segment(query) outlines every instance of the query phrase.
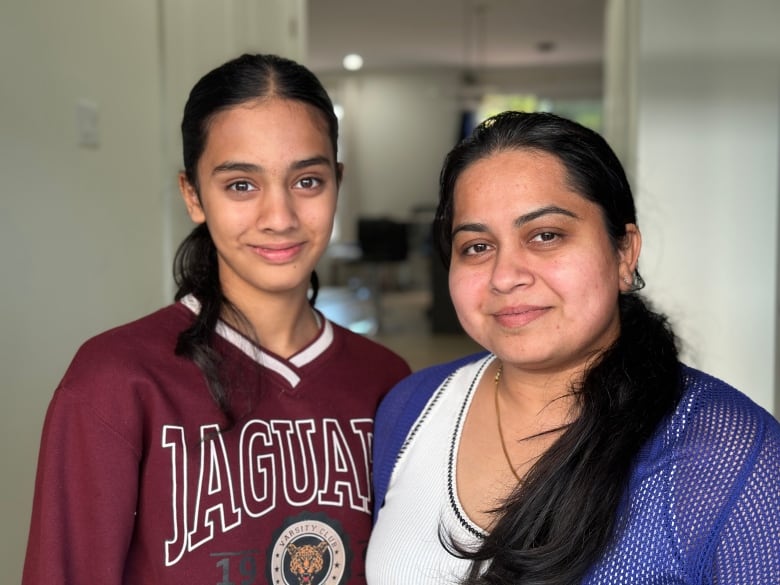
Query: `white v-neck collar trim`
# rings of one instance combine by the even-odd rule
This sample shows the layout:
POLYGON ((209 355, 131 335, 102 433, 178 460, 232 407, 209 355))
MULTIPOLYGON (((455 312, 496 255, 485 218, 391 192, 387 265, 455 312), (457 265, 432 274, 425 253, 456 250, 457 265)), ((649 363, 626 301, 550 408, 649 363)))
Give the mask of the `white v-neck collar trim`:
MULTIPOLYGON (((467 415, 477 388, 488 366, 497 358, 491 353, 478 361, 460 368, 461 375, 468 375, 469 377, 461 382, 468 382, 468 386, 464 396, 451 434, 447 465, 447 490, 451 508, 459 522, 468 532, 477 537, 484 537, 487 533, 468 516, 459 498, 457 488, 457 455, 467 415)), ((440 391, 444 390, 445 384, 450 384, 454 375, 451 375, 442 386, 440 391)))
MULTIPOLYGON (((282 376, 294 388, 300 383, 301 379, 294 369, 286 365, 289 363, 296 368, 300 368, 312 362, 325 352, 333 342, 334 336, 332 324, 315 311, 315 316, 321 325, 320 332, 313 342, 288 360, 282 360, 264 350, 221 320, 217 324, 215 330, 218 335, 233 345, 258 364, 282 376)), ((201 303, 192 295, 187 295, 179 301, 197 315, 200 311, 201 303)))

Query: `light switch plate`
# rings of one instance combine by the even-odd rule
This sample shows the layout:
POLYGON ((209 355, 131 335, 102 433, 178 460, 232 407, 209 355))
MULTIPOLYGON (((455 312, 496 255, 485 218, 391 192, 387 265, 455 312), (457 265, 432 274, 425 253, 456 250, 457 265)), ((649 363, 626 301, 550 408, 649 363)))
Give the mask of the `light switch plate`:
POLYGON ((98 148, 100 143, 98 112, 98 104, 93 101, 85 99, 81 99, 77 101, 76 110, 76 114, 78 137, 78 145, 87 148, 98 148))

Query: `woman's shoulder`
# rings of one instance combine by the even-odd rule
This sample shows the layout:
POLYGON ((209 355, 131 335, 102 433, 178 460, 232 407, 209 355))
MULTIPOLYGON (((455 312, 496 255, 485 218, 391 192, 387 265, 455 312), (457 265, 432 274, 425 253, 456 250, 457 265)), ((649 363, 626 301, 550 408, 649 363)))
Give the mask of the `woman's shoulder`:
MULTIPOLYGON (((674 542, 687 543, 681 551, 699 567, 715 566, 714 554, 727 566, 728 559, 738 562, 758 562, 752 555, 764 555, 762 547, 774 548, 779 537, 776 520, 780 505, 780 491, 776 488, 780 474, 780 423, 745 394, 719 378, 683 365, 682 372, 684 388, 681 400, 676 410, 653 441, 654 454, 643 462, 644 469, 657 485, 667 487, 644 500, 649 506, 652 499, 675 518, 667 524, 675 531, 674 542), (719 543, 732 542, 733 547, 715 546, 719 543), (730 555, 736 550, 742 561, 730 555), (754 538, 760 532, 764 540, 754 538)), ((652 494, 654 490, 643 490, 643 494, 652 494)))
POLYGON ((682 367, 683 383, 683 394, 678 412, 682 410, 704 417, 715 416, 721 420, 725 420, 735 417, 742 417, 764 419, 776 424, 780 424, 769 412, 744 393, 722 379, 692 367, 684 365, 682 367))
POLYGON ((683 395, 667 429, 667 437, 675 437, 675 442, 684 442, 689 446, 696 446, 700 453, 708 453, 717 458, 719 453, 729 453, 729 457, 736 458, 740 456, 751 458, 759 451, 765 449, 775 450, 780 457, 780 422, 766 410, 741 391, 719 378, 691 367, 683 366, 683 395))
POLYGON ((480 352, 462 357, 446 362, 426 367, 415 372, 401 381, 389 392, 380 405, 376 420, 389 416, 398 415, 409 410, 420 411, 433 393, 447 378, 459 370, 471 364, 476 364, 491 355, 487 352, 480 352))

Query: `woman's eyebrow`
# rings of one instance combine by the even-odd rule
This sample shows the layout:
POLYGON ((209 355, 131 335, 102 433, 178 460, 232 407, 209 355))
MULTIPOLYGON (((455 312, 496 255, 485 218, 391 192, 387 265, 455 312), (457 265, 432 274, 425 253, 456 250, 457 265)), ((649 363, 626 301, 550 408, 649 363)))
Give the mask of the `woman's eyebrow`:
MULTIPOLYGON (((580 219, 577 214, 567 209, 556 206, 547 206, 532 211, 522 215, 515 219, 513 223, 516 227, 520 227, 530 222, 546 215, 555 214, 563 215, 575 219, 580 219)), ((487 232, 489 228, 484 224, 476 222, 472 223, 466 223, 460 224, 454 227, 452 233, 453 238, 459 232, 464 231, 482 233, 487 232)))
POLYGON ((559 214, 579 220, 579 216, 570 210, 552 205, 554 206, 546 206, 522 215, 515 219, 514 224, 515 226, 519 227, 534 220, 549 214, 559 214))
POLYGON ((465 223, 454 227, 452 231, 452 238, 458 233, 462 231, 475 232, 483 233, 488 231, 486 225, 481 223, 465 223))

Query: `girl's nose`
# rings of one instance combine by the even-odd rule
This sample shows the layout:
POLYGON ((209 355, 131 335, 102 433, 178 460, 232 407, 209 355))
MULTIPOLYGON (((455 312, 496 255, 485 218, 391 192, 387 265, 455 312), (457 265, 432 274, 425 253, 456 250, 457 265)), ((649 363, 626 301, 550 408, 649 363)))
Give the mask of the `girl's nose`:
POLYGON ((257 227, 261 230, 276 231, 280 232, 288 230, 297 226, 298 221, 294 203, 293 196, 283 189, 275 189, 267 191, 261 199, 260 208, 257 220, 257 227))

